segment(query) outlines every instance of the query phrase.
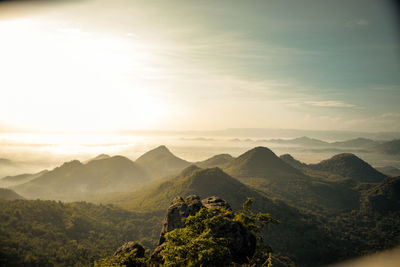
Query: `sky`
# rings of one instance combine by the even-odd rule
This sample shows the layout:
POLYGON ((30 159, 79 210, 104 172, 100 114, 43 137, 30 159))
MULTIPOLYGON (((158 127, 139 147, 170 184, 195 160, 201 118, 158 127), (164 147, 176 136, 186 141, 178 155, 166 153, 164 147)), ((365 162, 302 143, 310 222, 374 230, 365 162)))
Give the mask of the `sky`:
POLYGON ((272 128, 363 131, 400 131, 400 85, 399 12, 393 2, 368 0, 332 1, 271 1, 217 1, 171 0, 167 1, 133 0, 76 0, 72 1, 25 1, 0 3, 0 131, 82 132, 90 131, 151 130, 215 130, 227 128, 272 128))

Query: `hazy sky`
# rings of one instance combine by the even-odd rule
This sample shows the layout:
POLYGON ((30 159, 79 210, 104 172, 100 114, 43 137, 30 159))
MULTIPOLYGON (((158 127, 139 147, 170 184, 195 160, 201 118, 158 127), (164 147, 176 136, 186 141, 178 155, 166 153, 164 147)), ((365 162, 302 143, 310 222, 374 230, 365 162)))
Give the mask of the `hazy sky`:
POLYGON ((32 1, 0 4, 0 130, 18 129, 72 131, 138 129, 200 130, 249 127, 374 131, 400 131, 400 85, 399 12, 389 1, 360 0, 356 1, 255 1, 175 1, 94 0, 76 1, 58 4, 32 1))

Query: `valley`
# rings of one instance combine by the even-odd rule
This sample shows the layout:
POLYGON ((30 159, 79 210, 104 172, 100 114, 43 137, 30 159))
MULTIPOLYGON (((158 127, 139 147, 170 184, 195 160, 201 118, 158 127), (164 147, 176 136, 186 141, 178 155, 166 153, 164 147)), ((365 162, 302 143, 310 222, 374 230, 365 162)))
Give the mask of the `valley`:
MULTIPOLYGON (((400 178, 385 175, 354 154, 350 153, 337 154, 316 164, 306 164, 287 154, 278 157, 270 148, 259 146, 251 149, 236 157, 226 154, 217 154, 203 161, 189 162, 174 155, 166 146, 162 145, 148 151, 134 161, 122 156, 110 156, 102 154, 84 162, 73 160, 53 169, 37 173, 5 177, 3 182, 9 186, 1 192, 3 205, 10 206, 2 211, 11 213, 3 215, 3 228, 6 232, 17 232, 21 235, 37 235, 24 227, 32 223, 44 224, 42 216, 48 212, 45 207, 43 215, 35 214, 31 221, 20 221, 24 228, 10 228, 14 212, 9 209, 23 209, 28 205, 35 205, 34 209, 40 209, 44 205, 58 206, 58 212, 64 212, 65 207, 77 207, 82 213, 86 209, 114 209, 119 212, 125 212, 125 217, 114 217, 124 225, 124 229, 112 226, 109 231, 119 231, 114 242, 105 247, 88 245, 89 231, 99 223, 107 223, 103 217, 92 217, 93 223, 80 212, 76 219, 82 222, 81 237, 77 239, 60 228, 53 230, 66 235, 65 240, 74 240, 83 246, 93 259, 105 256, 104 252, 110 253, 112 245, 125 240, 137 240, 154 249, 163 216, 171 201, 177 196, 197 195, 201 197, 216 196, 226 200, 234 210, 239 210, 243 202, 249 197, 255 200, 255 210, 269 213, 282 223, 267 227, 263 232, 264 239, 280 257, 287 258, 298 266, 318 266, 397 246, 400 233, 400 178), (62 205, 49 200, 72 202, 62 205), (124 235, 132 227, 136 232, 124 235), (97 255, 93 254, 95 250, 103 251, 97 255), (295 244, 302 244, 301 249, 295 244)), ((21 241, 11 240, 4 245, 9 249, 21 241)), ((23 250, 12 255, 20 260, 19 255, 23 250)), ((43 251, 29 252, 35 254, 47 253, 43 251)), ((66 242, 55 246, 65 247, 66 242)), ((60 259, 53 259, 61 264, 60 259)), ((38 236, 39 240, 46 241, 38 236)))

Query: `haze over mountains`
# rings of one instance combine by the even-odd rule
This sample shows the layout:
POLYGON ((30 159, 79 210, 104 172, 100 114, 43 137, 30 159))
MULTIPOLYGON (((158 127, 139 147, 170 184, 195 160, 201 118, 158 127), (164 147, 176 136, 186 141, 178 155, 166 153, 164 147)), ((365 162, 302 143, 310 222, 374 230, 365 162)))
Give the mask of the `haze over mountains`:
POLYGON ((63 165, 45 173, 27 182, 13 187, 14 189, 27 197, 34 198, 49 199, 78 200, 93 194, 120 191, 131 189, 135 186, 150 179, 148 173, 141 167, 137 164, 126 158, 121 156, 116 156, 105 158, 92 160, 85 164, 76 160, 65 163, 63 165))
POLYGON ((139 165, 146 169, 152 176, 152 177, 156 177, 165 176, 173 174, 187 166, 191 164, 184 160, 177 157, 168 150, 168 148, 162 145, 154 149, 147 152, 138 158, 135 162, 139 165))
MULTIPOLYGON (((359 195, 356 184, 366 182, 380 182, 387 177, 353 154, 340 154, 316 164, 308 165, 299 161, 288 155, 284 155, 280 158, 267 147, 256 147, 235 158, 228 154, 220 154, 200 162, 196 162, 192 168, 202 167, 204 168, 219 167, 227 173, 248 185, 261 190, 269 196, 278 198, 302 208, 318 211, 328 210, 332 212, 347 210, 357 207, 359 195)), ((65 163, 51 171, 46 171, 36 174, 2 178, 0 182, 6 185, 13 181, 11 188, 26 198, 58 199, 70 201, 88 199, 99 194, 111 194, 123 191, 133 191, 143 187, 158 179, 167 179, 190 165, 188 161, 178 158, 164 146, 160 146, 142 155, 134 162, 125 157, 102 155, 96 157, 86 163, 82 163, 77 160, 65 163)))
MULTIPOLYGON (((336 155, 317 164, 306 164, 287 154, 278 157, 273 151, 266 147, 255 147, 236 157, 226 154, 218 154, 205 160, 192 163, 176 156, 166 146, 159 146, 145 153, 135 161, 122 156, 110 156, 102 154, 83 163, 75 160, 63 164, 55 169, 34 174, 27 174, 0 179, 0 183, 13 185, 5 191, 8 199, 29 198, 64 200, 83 200, 114 204, 128 210, 140 213, 154 221, 160 221, 171 200, 178 195, 184 196, 195 194, 205 197, 215 194, 228 201, 234 209, 238 209, 247 197, 255 198, 255 210, 270 212, 273 217, 278 219, 283 223, 268 228, 264 235, 277 254, 286 257, 300 266, 316 266, 368 252, 391 247, 396 245, 397 231, 400 237, 400 224, 396 219, 400 217, 398 185, 399 177, 389 178, 355 155, 350 153, 336 155), (361 239, 359 231, 372 223, 376 225, 361 239), (391 224, 387 229, 381 226, 391 224), (362 214, 371 214, 365 218, 362 214), (345 236, 351 231, 351 236, 345 236)), ((158 230, 155 223, 148 238, 156 238, 158 230)))

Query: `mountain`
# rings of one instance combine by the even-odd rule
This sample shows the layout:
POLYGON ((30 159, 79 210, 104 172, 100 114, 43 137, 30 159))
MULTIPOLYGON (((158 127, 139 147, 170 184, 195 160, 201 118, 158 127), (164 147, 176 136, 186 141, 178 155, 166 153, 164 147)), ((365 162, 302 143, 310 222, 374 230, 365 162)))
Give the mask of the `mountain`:
POLYGON ((281 159, 288 164, 297 169, 301 169, 300 170, 308 166, 304 163, 294 158, 289 154, 284 154, 279 157, 281 159))
POLYGON ((320 140, 304 136, 302 137, 291 139, 286 140, 284 139, 272 139, 267 141, 273 143, 286 144, 290 144, 306 146, 326 146, 330 143, 320 140))
POLYGON ((19 199, 24 199, 24 198, 15 192, 13 190, 4 188, 0 188, 0 199, 10 200, 19 199))
POLYGON ((331 181, 327 181, 318 177, 311 177, 307 175, 300 170, 293 167, 278 157, 269 149, 265 147, 256 147, 246 152, 222 167, 227 173, 238 179, 245 184, 257 189, 267 194, 268 196, 281 199, 299 208, 320 212, 328 210, 334 212, 358 208, 358 201, 359 193, 351 188, 346 184, 331 181))
POLYGON ((340 175, 343 177, 350 178, 360 182, 379 182, 383 181, 387 176, 376 170, 370 165, 366 162, 359 158, 355 155, 350 153, 343 153, 334 156, 330 159, 324 160, 317 164, 310 164, 309 167, 316 170, 327 171, 336 174, 340 175))
POLYGON ((0 180, 0 185, 5 187, 14 186, 28 182, 48 172, 48 170, 44 170, 40 172, 33 174, 24 174, 13 176, 7 176, 1 179, 0 180))
POLYGON ((174 174, 178 172, 184 168, 190 165, 190 163, 184 160, 179 158, 172 154, 166 146, 162 145, 147 152, 138 158, 135 162, 139 165, 145 168, 152 177, 158 178, 174 174))
POLYGON ((388 176, 392 176, 392 177, 396 176, 400 176, 400 169, 397 168, 392 166, 386 166, 382 167, 375 167, 375 169, 384 174, 388 176))
POLYGON ((400 216, 400 176, 398 177, 390 177, 381 183, 376 185, 371 188, 366 190, 362 198, 364 202, 362 207, 365 212, 374 213, 378 213, 384 215, 386 215, 391 212, 397 212, 400 216))
POLYGON ((240 210, 243 202, 249 197, 255 200, 253 209, 257 211, 269 212, 273 217, 281 221, 281 225, 270 225, 265 233, 265 238, 266 242, 273 247, 274 251, 289 257, 299 264, 299 266, 317 266, 319 261, 323 260, 327 262, 332 261, 340 257, 339 252, 336 248, 340 247, 340 242, 333 237, 325 230, 325 226, 316 221, 313 216, 307 215, 281 201, 269 199, 261 193, 245 185, 232 177, 217 167, 206 169, 200 169, 193 166, 190 166, 175 177, 171 178, 141 192, 132 193, 129 200, 127 197, 113 203, 120 205, 131 210, 146 212, 161 210, 165 210, 176 196, 186 196, 194 194, 198 195, 202 198, 215 195, 225 200, 231 205, 234 210, 240 210), (302 244, 302 248, 300 251, 298 244, 302 244), (321 257, 325 254, 325 258, 321 257))
POLYGON ((385 142, 376 146, 375 149, 379 152, 386 154, 393 155, 399 155, 400 153, 400 139, 396 139, 391 141, 385 142))
POLYGON ((154 220, 154 216, 138 214, 107 205, 96 205, 86 202, 64 203, 59 201, 37 200, 24 200, 12 201, 0 199, 0 266, 93 266, 93 262, 109 255, 126 240, 137 240, 149 247, 149 240, 158 238, 158 231, 153 231, 154 225, 160 228, 160 222, 154 220))
POLYGON ((86 165, 76 160, 65 163, 61 166, 38 177, 24 184, 12 187, 19 193, 29 198, 54 199, 62 199, 66 200, 83 199, 91 194, 120 191, 125 191, 137 186, 149 180, 149 176, 144 169, 134 162, 123 156, 115 156, 113 157, 90 161, 86 165))
POLYGON ((101 154, 87 161, 88 162, 96 160, 98 160, 110 158, 110 156, 106 154, 101 154))
POLYGON ((345 141, 340 141, 331 143, 332 146, 350 148, 371 148, 379 144, 379 143, 373 140, 365 138, 354 138, 356 139, 352 139, 345 141))
POLYGON ((260 177, 285 176, 298 175, 302 173, 288 164, 275 155, 271 150, 265 147, 256 147, 246 152, 225 165, 222 167, 225 171, 235 177, 239 177, 243 178, 248 177, 260 177))
POLYGON ((196 162, 195 165, 196 165, 203 168, 208 168, 221 166, 226 164, 230 162, 234 159, 230 154, 220 154, 212 157, 203 161, 196 162))
POLYGON ((3 158, 0 158, 0 166, 5 165, 9 165, 14 163, 11 161, 11 160, 3 158))

